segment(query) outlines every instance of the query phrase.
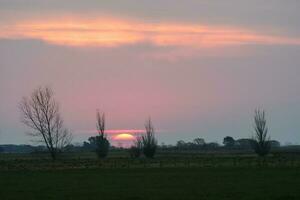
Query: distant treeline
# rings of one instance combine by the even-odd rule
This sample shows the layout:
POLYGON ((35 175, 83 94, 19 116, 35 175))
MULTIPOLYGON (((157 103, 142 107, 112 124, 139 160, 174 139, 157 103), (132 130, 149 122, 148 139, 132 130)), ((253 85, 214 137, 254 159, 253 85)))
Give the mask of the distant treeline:
POLYGON ((46 151, 46 147, 44 146, 40 146, 24 145, 7 144, 3 144, 5 145, 0 145, 0 152, 5 153, 27 153, 38 152, 42 152, 46 151))
MULTIPOLYGON (((196 138, 191 142, 186 142, 182 140, 179 141, 174 145, 169 144, 169 145, 163 143, 158 146, 158 150, 163 151, 185 151, 192 150, 205 151, 232 150, 251 151, 253 150, 251 144, 251 139, 244 138, 235 140, 228 136, 225 137, 222 145, 216 142, 210 142, 206 143, 204 139, 200 138, 196 138)), ((47 147, 40 145, 41 146, 23 145, 6 144, 4 145, 0 145, 0 152, 5 153, 43 153, 43 152, 47 153, 47 147)), ((69 145, 64 148, 64 152, 94 152, 97 147, 92 141, 94 140, 90 139, 86 141, 81 145, 69 145)), ((272 149, 283 150, 287 150, 300 151, 300 145, 289 145, 281 146, 279 141, 274 140, 270 141, 272 149)), ((120 147, 111 146, 110 149, 112 151, 124 151, 124 148, 120 147)))
MULTIPOLYGON (((244 138, 235 140, 231 137, 230 136, 226 136, 223 140, 223 145, 220 145, 220 144, 216 142, 212 142, 206 143, 204 139, 200 138, 195 139, 191 142, 186 142, 182 140, 178 141, 175 146, 169 145, 163 145, 163 147, 165 146, 168 148, 175 148, 183 150, 192 150, 201 149, 205 150, 206 149, 208 150, 224 148, 229 149, 235 149, 246 150, 253 149, 253 139, 244 138)), ((280 142, 275 140, 270 140, 269 143, 272 148, 276 148, 280 147, 280 142)))

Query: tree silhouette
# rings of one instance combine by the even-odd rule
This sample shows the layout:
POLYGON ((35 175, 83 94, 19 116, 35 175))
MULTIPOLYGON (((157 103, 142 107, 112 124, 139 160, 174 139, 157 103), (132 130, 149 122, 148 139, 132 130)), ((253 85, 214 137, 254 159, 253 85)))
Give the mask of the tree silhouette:
POLYGON ((197 145, 198 146, 204 146, 205 144, 205 140, 202 138, 195 138, 193 141, 193 143, 197 145))
POLYGON ((98 111, 97 110, 96 119, 97 123, 96 124, 98 135, 94 137, 94 142, 96 146, 96 152, 98 157, 101 158, 105 158, 108 154, 109 149, 110 145, 110 144, 105 133, 105 114, 98 111))
POLYGON ((137 158, 141 156, 143 144, 142 141, 142 137, 138 136, 137 135, 133 145, 130 147, 129 151, 130 157, 135 158, 137 158))
POLYGON ((143 152, 146 157, 149 158, 153 158, 156 152, 157 146, 157 141, 155 137, 155 131, 150 117, 146 122, 145 125, 146 133, 143 135, 142 136, 143 152))
POLYGON ((258 154, 260 156, 264 156, 268 154, 270 150, 271 146, 270 142, 270 138, 268 136, 268 128, 266 124, 265 111, 263 110, 256 109, 255 112, 254 120, 254 124, 255 134, 253 140, 253 147, 257 155, 258 154))
POLYGON ((19 106, 21 112, 22 118, 22 122, 27 126, 33 130, 29 135, 38 138, 38 142, 43 142, 46 146, 53 160, 55 160, 59 151, 61 151, 66 145, 70 144, 72 138, 72 134, 68 130, 64 128, 62 119, 59 110, 58 104, 54 98, 53 91, 48 87, 38 87, 32 94, 29 98, 24 97, 21 102, 19 106))
POLYGON ((226 136, 223 140, 223 142, 224 146, 230 148, 234 146, 235 145, 235 141, 232 137, 228 136, 226 136))

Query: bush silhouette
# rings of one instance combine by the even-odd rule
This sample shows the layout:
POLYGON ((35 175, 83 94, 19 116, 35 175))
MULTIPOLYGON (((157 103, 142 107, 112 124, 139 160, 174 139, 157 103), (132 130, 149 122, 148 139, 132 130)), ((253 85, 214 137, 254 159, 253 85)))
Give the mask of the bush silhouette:
POLYGON ((129 152, 131 158, 139 158, 141 156, 142 150, 142 138, 138 136, 134 142, 134 145, 130 147, 129 152))
POLYGON ((99 159, 100 158, 104 158, 108 155, 110 144, 107 138, 105 137, 100 136, 96 136, 95 139, 96 149, 96 153, 99 159))

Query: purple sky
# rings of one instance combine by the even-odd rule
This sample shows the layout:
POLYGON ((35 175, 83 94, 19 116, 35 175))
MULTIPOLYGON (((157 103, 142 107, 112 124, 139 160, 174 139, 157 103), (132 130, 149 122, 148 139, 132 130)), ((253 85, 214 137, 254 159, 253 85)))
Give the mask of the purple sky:
POLYGON ((29 130, 20 123, 20 114, 17 106, 23 96, 27 96, 38 86, 47 85, 52 87, 59 102, 66 125, 75 135, 74 141, 79 142, 87 139, 95 128, 95 113, 97 108, 106 112, 108 130, 142 130, 144 122, 150 115, 158 132, 157 136, 160 142, 173 143, 181 139, 188 141, 200 136, 207 141, 222 141, 223 137, 229 135, 235 138, 249 137, 253 134, 252 127, 254 109, 258 107, 266 110, 271 137, 282 142, 300 142, 300 54, 300 15, 298 11, 300 2, 296 0, 271 0, 267 2, 262 0, 226 0, 187 0, 141 1, 128 0, 118 1, 42 0, 0 0, 0 143, 23 143, 30 144, 30 138, 24 133, 29 130))

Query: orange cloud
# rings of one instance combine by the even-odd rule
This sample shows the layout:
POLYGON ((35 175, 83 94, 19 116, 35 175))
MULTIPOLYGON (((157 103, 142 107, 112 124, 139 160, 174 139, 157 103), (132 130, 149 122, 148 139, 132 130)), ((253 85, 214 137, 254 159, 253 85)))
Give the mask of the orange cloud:
POLYGON ((208 26, 193 24, 157 23, 148 23, 131 20, 97 18, 93 20, 85 20, 78 17, 72 17, 70 18, 38 20, 32 20, 18 21, 13 24, 0 24, 0 38, 13 39, 35 39, 42 40, 51 44, 73 46, 102 46, 107 47, 143 43, 148 43, 157 46, 179 46, 200 48, 203 47, 210 47, 231 45, 252 44, 300 45, 300 38, 294 38, 275 36, 257 33, 253 31, 235 28, 208 26))

